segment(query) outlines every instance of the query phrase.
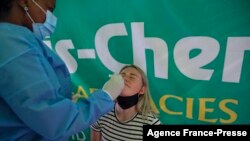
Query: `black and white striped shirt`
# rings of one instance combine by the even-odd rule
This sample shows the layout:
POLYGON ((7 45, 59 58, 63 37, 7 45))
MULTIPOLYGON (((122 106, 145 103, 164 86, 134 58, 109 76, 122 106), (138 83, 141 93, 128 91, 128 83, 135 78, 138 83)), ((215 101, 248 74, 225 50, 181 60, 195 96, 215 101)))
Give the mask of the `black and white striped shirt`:
POLYGON ((143 125, 157 125, 161 124, 158 118, 157 118, 152 115, 148 115, 146 120, 143 119, 141 114, 137 113, 131 120, 124 122, 120 122, 115 115, 115 113, 113 109, 112 111, 102 117, 95 123, 91 126, 92 129, 98 132, 101 132, 102 137, 102 141, 138 141, 143 139, 143 125))

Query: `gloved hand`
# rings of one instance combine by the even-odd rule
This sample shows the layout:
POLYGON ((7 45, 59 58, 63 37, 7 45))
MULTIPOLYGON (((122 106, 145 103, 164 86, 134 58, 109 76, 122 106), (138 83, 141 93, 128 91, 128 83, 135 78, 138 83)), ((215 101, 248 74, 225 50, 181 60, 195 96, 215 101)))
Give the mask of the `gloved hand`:
POLYGON ((102 89, 106 92, 111 96, 113 100, 117 98, 120 94, 124 87, 124 81, 121 75, 117 74, 113 74, 112 76, 111 74, 111 77, 104 85, 102 89))

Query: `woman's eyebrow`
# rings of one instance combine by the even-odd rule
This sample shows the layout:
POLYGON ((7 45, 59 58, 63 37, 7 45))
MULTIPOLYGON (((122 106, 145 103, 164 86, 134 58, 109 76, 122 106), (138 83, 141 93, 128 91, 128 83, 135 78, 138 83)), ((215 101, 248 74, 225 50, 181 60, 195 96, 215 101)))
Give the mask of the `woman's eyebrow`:
MULTIPOLYGON (((129 74, 127 75, 138 77, 138 75, 134 73, 128 73, 129 74)), ((127 73, 123 72, 120 74, 127 74, 127 73)))

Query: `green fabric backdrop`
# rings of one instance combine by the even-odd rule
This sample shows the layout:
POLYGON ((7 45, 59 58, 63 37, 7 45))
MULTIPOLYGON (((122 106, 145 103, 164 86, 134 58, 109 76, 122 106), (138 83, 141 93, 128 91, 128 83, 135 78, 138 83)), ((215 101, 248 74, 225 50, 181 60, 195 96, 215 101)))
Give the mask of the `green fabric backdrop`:
MULTIPOLYGON (((162 124, 250 124, 250 65, 250 0, 93 0, 89 1, 81 0, 58 0, 55 13, 58 18, 58 24, 55 32, 51 37, 51 46, 62 58, 66 63, 71 73, 75 92, 81 93, 86 98, 95 88, 101 88, 105 81, 108 80, 108 75, 118 71, 125 64, 135 64, 144 69, 147 74, 153 99, 152 104, 159 113, 162 124)), ((87 130, 70 140, 89 140, 89 130, 87 130)))

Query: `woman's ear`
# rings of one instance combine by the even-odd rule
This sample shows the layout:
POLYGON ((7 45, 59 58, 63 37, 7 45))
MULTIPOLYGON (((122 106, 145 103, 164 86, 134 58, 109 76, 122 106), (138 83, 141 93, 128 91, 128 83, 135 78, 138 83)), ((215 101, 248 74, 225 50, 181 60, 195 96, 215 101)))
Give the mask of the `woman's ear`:
POLYGON ((145 92, 146 87, 144 85, 139 92, 139 95, 143 95, 145 92))

